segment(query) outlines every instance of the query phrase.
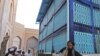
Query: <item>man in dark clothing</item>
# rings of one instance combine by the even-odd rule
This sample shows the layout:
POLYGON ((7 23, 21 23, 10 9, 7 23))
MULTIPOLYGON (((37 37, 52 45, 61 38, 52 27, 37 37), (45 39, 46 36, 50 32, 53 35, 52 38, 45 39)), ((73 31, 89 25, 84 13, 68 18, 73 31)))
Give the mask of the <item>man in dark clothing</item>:
POLYGON ((22 55, 20 56, 25 56, 25 52, 23 51, 22 50, 22 55))
POLYGON ((70 41, 68 41, 67 45, 68 49, 67 47, 63 52, 64 56, 83 56, 81 54, 77 52, 74 48, 74 44, 75 46, 74 42, 70 41))
POLYGON ((5 56, 9 56, 9 55, 13 56, 17 56, 15 53, 17 49, 17 47, 12 47, 8 49, 8 53, 5 54, 5 56))

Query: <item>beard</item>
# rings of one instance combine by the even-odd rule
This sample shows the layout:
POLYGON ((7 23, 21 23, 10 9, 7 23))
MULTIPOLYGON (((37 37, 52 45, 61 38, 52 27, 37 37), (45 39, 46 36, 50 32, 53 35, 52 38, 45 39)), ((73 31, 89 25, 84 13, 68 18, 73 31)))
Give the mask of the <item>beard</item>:
POLYGON ((72 48, 71 48, 66 49, 70 52, 74 49, 72 48))

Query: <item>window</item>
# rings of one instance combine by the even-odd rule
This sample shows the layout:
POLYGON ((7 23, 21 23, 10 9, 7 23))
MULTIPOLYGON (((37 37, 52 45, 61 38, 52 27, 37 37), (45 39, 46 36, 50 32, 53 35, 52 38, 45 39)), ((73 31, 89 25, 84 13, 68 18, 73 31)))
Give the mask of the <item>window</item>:
POLYGON ((93 12, 93 18, 94 16, 93 20, 94 18, 94 23, 95 27, 100 27, 100 10, 98 10, 94 9, 93 12))
POLYGON ((65 25, 66 23, 67 25, 67 12, 66 5, 64 5, 58 12, 54 17, 53 20, 54 18, 54 30, 56 30, 65 25))
POLYGON ((91 19, 90 12, 91 12, 90 8, 84 5, 77 2, 74 2, 74 6, 73 4, 74 8, 73 10, 74 12, 74 22, 81 23, 82 24, 91 25, 91 19))
POLYGON ((74 34, 75 37, 74 38, 75 42, 76 46, 75 44, 75 49, 79 51, 80 52, 85 51, 86 55, 87 53, 87 52, 92 54, 93 53, 94 53, 93 38, 92 34, 88 33, 75 31, 74 34))

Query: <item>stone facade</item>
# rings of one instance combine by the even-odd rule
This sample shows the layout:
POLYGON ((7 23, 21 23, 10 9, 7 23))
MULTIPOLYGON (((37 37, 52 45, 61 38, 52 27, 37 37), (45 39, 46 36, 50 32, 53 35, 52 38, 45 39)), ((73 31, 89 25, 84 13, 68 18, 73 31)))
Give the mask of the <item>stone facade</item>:
MULTIPOLYGON (((9 36, 12 37, 11 34, 12 36, 14 26, 13 26, 15 23, 16 10, 17 6, 17 0, 0 0, 0 45, 3 40, 3 38, 6 34, 7 32, 9 36)), ((0 46, 0 48, 1 48, 1 47, 0 46)))
POLYGON ((12 38, 12 35, 15 22, 16 11, 17 5, 17 0, 0 0, 0 47, 1 53, 0 51, 0 56, 4 56, 5 50, 6 52, 6 46, 8 45, 6 45, 9 39, 12 38), (6 34, 10 37, 8 39, 7 37, 7 41, 6 39, 5 41, 6 37, 5 38, 6 34))
POLYGON ((26 51, 29 49, 33 51, 31 52, 36 52, 37 51, 38 39, 38 31, 39 30, 35 29, 24 28, 24 25, 21 24, 16 22, 14 26, 13 35, 12 33, 12 38, 10 38, 7 44, 7 49, 11 47, 16 46, 18 43, 14 43, 14 40, 16 37, 19 38, 20 42, 19 40, 19 44, 18 49, 20 49, 26 51), (16 45, 12 45, 15 44, 16 44, 16 45))
POLYGON ((7 34, 8 34, 10 38, 9 38, 7 43, 6 50, 7 52, 7 49, 13 46, 17 46, 18 48, 19 49, 23 49, 21 50, 27 51, 28 49, 35 50, 36 52, 36 48, 38 43, 38 30, 34 29, 32 29, 24 28, 24 25, 23 25, 19 23, 15 22, 16 12, 17 4, 17 0, 0 0, 0 51, 1 49, 1 44, 4 39, 4 38, 6 35, 7 34), (30 43, 33 42, 35 43, 30 43))

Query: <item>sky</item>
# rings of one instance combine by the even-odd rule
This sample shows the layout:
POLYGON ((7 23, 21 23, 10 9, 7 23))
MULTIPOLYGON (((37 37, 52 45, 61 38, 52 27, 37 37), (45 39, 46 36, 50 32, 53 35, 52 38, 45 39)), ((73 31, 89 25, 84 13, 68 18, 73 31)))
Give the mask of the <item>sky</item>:
POLYGON ((39 24, 36 24, 36 21, 37 17, 41 4, 42 0, 18 0, 17 10, 16 15, 16 22, 23 24, 26 28, 33 28, 31 29, 35 28, 33 29, 39 29, 39 24))

